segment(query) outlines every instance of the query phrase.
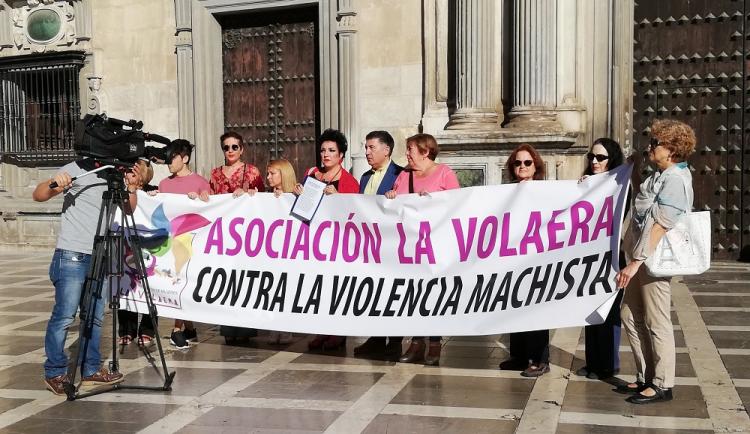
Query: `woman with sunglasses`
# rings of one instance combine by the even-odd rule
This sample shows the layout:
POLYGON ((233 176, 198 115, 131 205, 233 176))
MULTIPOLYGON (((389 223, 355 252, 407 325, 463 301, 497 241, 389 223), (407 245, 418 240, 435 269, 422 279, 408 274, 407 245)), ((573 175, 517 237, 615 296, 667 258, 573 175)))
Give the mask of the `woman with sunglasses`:
MULTIPOLYGON (((499 364, 501 370, 522 370, 521 375, 527 377, 538 377, 549 372, 549 330, 537 330, 525 332, 510 333, 510 358, 499 364)), ((511 182, 515 183, 526 182, 534 180, 543 180, 545 176, 545 167, 542 159, 538 152, 529 144, 521 144, 511 153, 506 163, 506 171, 509 175, 511 182)))
MULTIPOLYGON (((252 192, 263 191, 264 185, 262 177, 259 171, 254 165, 243 162, 242 157, 244 150, 244 143, 241 135, 233 131, 229 131, 220 137, 221 148, 223 152, 225 160, 225 165, 212 169, 209 183, 211 189, 210 194, 219 194, 232 193, 235 198, 247 192, 252 192)), ((208 200, 208 192, 201 193, 201 199, 208 200)))
MULTIPOLYGON (((264 183, 260 172, 254 165, 243 162, 242 157, 244 150, 244 144, 242 136, 238 132, 230 131, 223 134, 220 138, 221 147, 225 160, 225 165, 212 169, 210 179, 210 194, 219 194, 232 193, 235 198, 247 192, 251 194, 264 190, 264 183)), ((249 338, 257 336, 257 331, 253 329, 221 325, 220 330, 220 335, 225 337, 225 343, 230 344, 249 341, 249 338)), ((201 192, 201 199, 207 200, 209 195, 205 192, 201 192)))
MULTIPOLYGON (((586 365, 576 371, 577 375, 592 379, 609 378, 619 372, 619 346, 621 330, 619 312, 623 291, 619 291, 611 311, 603 323, 598 325, 590 325, 585 327, 585 357, 586 365)), ((623 162, 623 154, 619 145, 616 141, 606 138, 600 138, 595 140, 591 149, 586 155, 588 163, 581 180, 591 175, 600 174, 620 166, 623 162)), ((623 253, 620 251, 620 266, 625 267, 623 253)), ((626 209, 630 200, 628 196, 626 209)))
MULTIPOLYGON (((394 183, 393 189, 385 193, 386 198, 392 199, 401 194, 417 193, 424 196, 429 193, 460 188, 456 174, 448 165, 434 162, 439 152, 439 148, 434 136, 427 134, 417 134, 406 139, 406 155, 409 166, 399 174, 394 183)), ((398 360, 403 363, 417 363, 423 361, 425 365, 435 366, 439 364, 441 353, 441 336, 429 336, 429 347, 426 347, 424 337, 412 337, 411 343, 406 353, 398 360)))
POLYGON ((692 128, 681 122, 673 120, 655 120, 651 126, 648 159, 657 169, 641 185, 633 206, 632 219, 623 243, 623 248, 628 264, 616 276, 618 287, 626 289, 621 309, 622 324, 630 343, 636 366, 636 382, 618 386, 617 392, 633 395, 626 400, 636 405, 671 400, 675 377, 675 352, 674 333, 670 315, 671 300, 670 277, 650 277, 643 263, 654 251, 662 237, 692 208, 693 200, 692 176, 686 161, 695 148, 696 138, 692 128))
MULTIPOLYGON (((308 169, 305 173, 306 177, 312 177, 326 184, 324 191, 327 195, 338 193, 359 193, 359 183, 342 165, 344 157, 348 147, 347 140, 343 133, 334 129, 326 129, 317 139, 318 148, 321 161, 320 169, 316 167, 308 169)), ((316 335, 308 344, 308 350, 329 350, 340 349, 346 345, 346 336, 316 335)), ((294 193, 298 195, 302 194, 303 188, 302 184, 297 184, 294 189, 294 193)))

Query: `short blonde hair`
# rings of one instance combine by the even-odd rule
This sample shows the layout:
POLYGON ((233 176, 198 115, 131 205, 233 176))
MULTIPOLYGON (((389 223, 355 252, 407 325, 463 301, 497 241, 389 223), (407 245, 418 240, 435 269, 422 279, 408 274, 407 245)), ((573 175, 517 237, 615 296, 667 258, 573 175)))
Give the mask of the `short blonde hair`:
POLYGON ((679 162, 684 161, 694 152, 697 140, 694 130, 685 123, 671 119, 658 119, 653 121, 650 133, 652 137, 658 140, 659 144, 668 149, 674 158, 679 162))
POLYGON ((271 169, 272 168, 280 170, 282 181, 281 186, 283 193, 288 193, 293 192, 295 186, 297 181, 295 172, 293 167, 289 161, 285 159, 280 159, 276 160, 273 160, 268 164, 267 169, 271 169))

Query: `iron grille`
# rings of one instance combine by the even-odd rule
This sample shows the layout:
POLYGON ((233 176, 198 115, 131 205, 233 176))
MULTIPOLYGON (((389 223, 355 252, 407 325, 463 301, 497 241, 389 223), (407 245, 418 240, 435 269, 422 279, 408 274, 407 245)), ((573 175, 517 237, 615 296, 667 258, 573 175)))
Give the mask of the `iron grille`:
POLYGON ((80 117, 81 107, 79 85, 79 76, 83 61, 82 52, 62 55, 48 56, 26 56, 0 60, 0 157, 3 161, 25 166, 57 165, 75 158, 73 149, 75 124, 80 117))

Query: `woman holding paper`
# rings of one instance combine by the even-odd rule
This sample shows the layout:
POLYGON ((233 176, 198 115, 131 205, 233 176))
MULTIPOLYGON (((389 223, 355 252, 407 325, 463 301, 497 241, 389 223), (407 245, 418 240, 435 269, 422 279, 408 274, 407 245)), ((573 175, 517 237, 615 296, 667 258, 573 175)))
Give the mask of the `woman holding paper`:
MULTIPOLYGON (((321 163, 320 170, 316 167, 308 169, 305 173, 306 177, 312 177, 326 184, 324 191, 326 195, 338 193, 359 193, 359 183, 342 165, 344 157, 348 147, 346 137, 340 131, 333 129, 327 129, 319 136, 317 140, 321 163)), ((316 335, 308 344, 308 350, 319 350, 340 349, 346 345, 346 336, 316 335)), ((303 188, 302 184, 297 184, 294 189, 294 193, 298 195, 302 194, 303 188)))
POLYGON ((622 324, 630 342, 637 369, 636 382, 619 386, 616 391, 632 395, 627 400, 635 405, 671 400, 675 377, 675 353, 674 334, 670 314, 671 296, 670 277, 651 277, 643 263, 654 251, 662 237, 692 208, 693 199, 692 176, 685 160, 694 151, 696 140, 694 131, 686 124, 673 120, 656 120, 651 126, 648 159, 658 169, 643 182, 635 199, 631 222, 623 244, 628 264, 616 276, 618 287, 626 288, 621 309, 622 324))
MULTIPOLYGON (((406 155, 409 166, 399 174, 395 181, 393 190, 384 193, 387 198, 392 199, 401 194, 417 193, 423 195, 434 192, 461 188, 455 173, 449 166, 434 161, 439 152, 439 147, 434 137, 428 134, 417 134, 407 139, 406 155)), ((409 349, 398 361, 404 363, 415 363, 423 361, 425 365, 435 366, 439 364, 441 352, 441 336, 430 336, 426 357, 425 352, 426 347, 424 337, 413 337, 409 349)))
MULTIPOLYGON (((321 164, 320 169, 316 167, 308 169, 305 173, 306 177, 311 176, 327 185, 323 193, 328 195, 336 193, 359 193, 359 183, 342 165, 345 154, 348 148, 347 140, 343 133, 334 129, 327 129, 318 137, 317 141, 321 164)), ((304 189, 300 183, 295 188, 295 194, 300 195, 304 189)))
MULTIPOLYGON (((538 377, 549 372, 549 330, 535 330, 524 332, 510 333, 510 358, 499 364, 501 370, 522 370, 521 375, 527 377, 538 377)), ((543 180, 545 176, 545 165, 540 155, 530 144, 521 144, 511 153, 506 163, 506 171, 509 175, 511 182, 516 183, 526 182, 534 180, 543 180)))
MULTIPOLYGON (((619 372, 619 347, 621 328, 620 316, 619 314, 623 291, 619 291, 611 310, 608 316, 602 324, 585 326, 585 357, 586 365, 576 371, 576 375, 583 376, 591 379, 608 378, 619 372)), ((623 154, 619 145, 616 141, 606 138, 598 138, 593 144, 586 156, 588 163, 581 180, 589 176, 606 172, 619 166, 623 163, 623 154)), ((620 252, 620 262, 622 268, 625 264, 622 252, 620 252)))

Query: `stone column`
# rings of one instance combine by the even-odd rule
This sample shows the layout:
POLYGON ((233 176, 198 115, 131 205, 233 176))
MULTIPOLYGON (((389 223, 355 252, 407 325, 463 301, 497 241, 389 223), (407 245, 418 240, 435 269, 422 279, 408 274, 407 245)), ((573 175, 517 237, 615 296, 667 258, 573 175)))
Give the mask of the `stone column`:
POLYGON ((456 0, 456 57, 457 61, 456 76, 456 110, 451 114, 448 129, 499 129, 503 118, 503 112, 501 98, 501 68, 502 60, 501 41, 502 1, 490 0, 456 0))
POLYGON ((449 112, 447 104, 448 96, 448 31, 449 27, 448 23, 449 7, 448 0, 423 0, 423 8, 424 70, 424 104, 425 108, 421 122, 423 131, 434 135, 443 131, 449 121, 449 112))
POLYGON ((514 98, 510 126, 518 126, 531 123, 540 126, 559 127, 556 118, 557 83, 556 79, 557 61, 557 0, 515 0, 514 17, 514 98))
POLYGON ((91 0, 78 0, 73 3, 75 18, 75 23, 76 41, 87 41, 91 39, 92 33, 92 15, 91 0))
POLYGON ((13 47, 13 35, 12 31, 13 27, 13 23, 11 17, 10 8, 2 1, 0 1, 0 50, 13 47))
POLYGON ((192 5, 190 0, 175 0, 176 42, 178 99, 178 121, 179 137, 195 144, 194 87, 193 60, 192 23, 192 5))

